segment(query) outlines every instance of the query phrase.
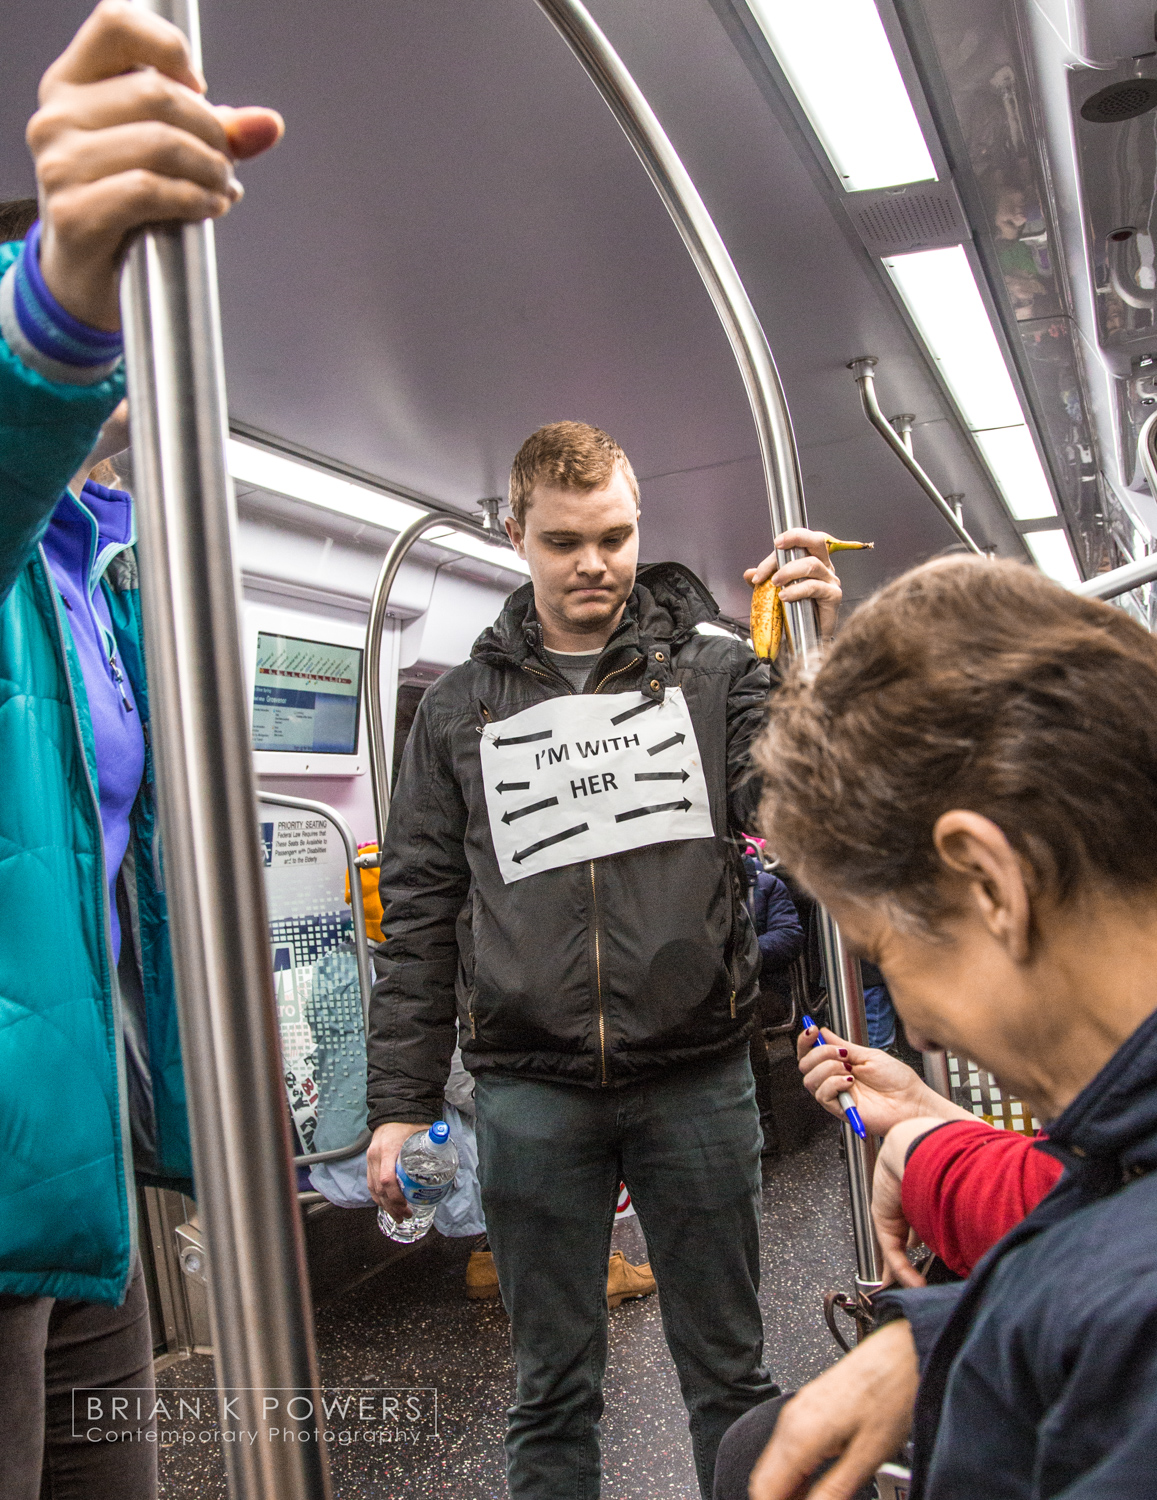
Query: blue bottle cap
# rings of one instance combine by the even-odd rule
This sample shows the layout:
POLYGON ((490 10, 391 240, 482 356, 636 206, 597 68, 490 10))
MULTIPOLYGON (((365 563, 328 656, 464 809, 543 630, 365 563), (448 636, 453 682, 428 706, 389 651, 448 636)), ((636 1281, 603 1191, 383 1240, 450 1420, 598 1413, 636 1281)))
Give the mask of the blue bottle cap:
POLYGON ((448 1124, 444 1121, 438 1121, 431 1125, 428 1133, 430 1140, 436 1144, 444 1143, 449 1137, 450 1132, 448 1124))

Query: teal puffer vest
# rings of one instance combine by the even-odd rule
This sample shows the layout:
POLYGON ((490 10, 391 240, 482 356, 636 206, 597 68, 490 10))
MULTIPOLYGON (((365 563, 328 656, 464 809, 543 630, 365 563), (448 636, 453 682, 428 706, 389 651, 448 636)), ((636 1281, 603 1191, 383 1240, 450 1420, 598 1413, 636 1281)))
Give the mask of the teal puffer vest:
MULTIPOLYGON (((132 837, 124 871, 131 918, 123 937, 136 948, 143 989, 142 1014, 125 1017, 111 957, 110 927, 91 725, 81 672, 39 544, 57 499, 94 443, 101 424, 124 392, 120 374, 95 387, 56 386, 25 368, 0 339, 0 1080, 0 1292, 115 1302, 123 1299, 137 1246, 132 1139, 148 1143, 150 1171, 164 1181, 192 1177, 164 896, 160 876, 151 755, 132 819, 132 837), (125 1022, 149 1077, 130 1092, 126 1075, 125 1022), (130 1095, 145 1102, 130 1120, 130 1095)), ((120 651, 147 734, 148 696, 134 556, 117 557, 103 583, 120 651)), ((18 248, 0 245, 0 276, 18 248)))

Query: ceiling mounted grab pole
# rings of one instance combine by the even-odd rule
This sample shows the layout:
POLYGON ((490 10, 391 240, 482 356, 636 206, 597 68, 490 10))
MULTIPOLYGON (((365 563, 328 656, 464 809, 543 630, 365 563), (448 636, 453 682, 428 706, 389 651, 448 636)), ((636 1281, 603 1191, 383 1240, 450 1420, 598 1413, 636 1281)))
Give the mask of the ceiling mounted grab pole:
MULTIPOLYGON (((798 454, 784 392, 764 330, 726 247, 700 195, 647 100, 599 27, 579 0, 536 0, 590 76, 629 140, 671 216, 703 280, 728 337, 743 378, 755 422, 764 469, 773 536, 807 523, 798 454)), ((847 1124, 843 1128, 848 1163, 858 1267, 857 1290, 864 1295, 882 1284, 883 1262, 870 1217, 869 1198, 875 1143, 859 1140, 847 1124)), ((831 1026, 843 1036, 867 1040, 864 1006, 856 961, 848 960, 837 925, 829 913, 822 912, 822 931, 829 988, 831 1026)), ((805 660, 820 648, 817 612, 810 600, 785 604, 792 646, 805 660)), ((784 561, 803 553, 795 551, 784 554, 784 561)))
POLYGON ((910 455, 914 455, 914 446, 912 434, 916 418, 914 414, 906 413, 896 415, 888 419, 890 425, 897 434, 910 455))
MULTIPOLYGON (((713 302, 737 360, 754 417, 765 474, 773 535, 808 524, 795 440, 784 392, 766 336, 728 251, 698 191, 644 95, 585 7, 576 0, 536 0, 570 47, 604 98, 642 163, 673 220, 713 302)), ((814 608, 806 601, 785 604, 793 645, 807 654, 819 644, 814 608)), ((784 553, 784 561, 803 552, 784 553)))
POLYGON ((960 540, 976 555, 985 556, 983 550, 972 538, 951 506, 915 458, 911 446, 910 427, 907 443, 884 415, 875 393, 874 369, 878 362, 875 357, 865 356, 852 361, 849 366, 859 387, 864 412, 872 426, 876 428, 925 492, 933 501, 945 520, 960 540))
MULTIPOLYGON (((1074 587, 1074 592, 1086 597, 1109 600, 1157 579, 1157 554, 1152 554, 1105 573, 1098 574, 1074 587)), ((1154 450, 1157 443, 1157 411, 1144 422, 1138 437, 1138 459, 1152 495, 1157 497, 1157 454, 1154 450)))
POLYGON ((395 538, 384 559, 376 581, 367 627, 366 653, 367 724, 369 741, 371 786, 374 804, 378 853, 358 856, 359 867, 370 868, 379 865, 390 804, 390 758, 385 742, 381 679, 381 646, 392 588, 402 564, 412 548, 422 536, 434 529, 447 527, 478 538, 497 548, 510 546, 504 530, 499 527, 497 518, 500 500, 483 501, 486 512, 486 524, 453 512, 432 511, 414 521, 395 538))
POLYGON ((1157 553, 1130 562, 1114 570, 1099 574, 1072 587, 1072 591, 1080 596, 1108 601, 1157 579, 1157 553))
MULTIPOLYGON (((204 223, 146 229, 131 248, 121 289, 140 537, 140 555, 165 872, 197 1195, 212 1265, 210 1315, 218 1385, 239 1430, 260 1433, 269 1420, 267 1392, 283 1414, 295 1396, 320 1415, 317 1366, 280 1052, 238 626, 239 582, 233 555, 234 503, 226 465, 227 419, 212 225, 204 223)), ((328 1500, 330 1489, 324 1443, 239 1440, 223 1444, 232 1500, 328 1500)), ((136 0, 142 7, 177 24, 189 37, 195 67, 200 64, 197 0, 136 0)))

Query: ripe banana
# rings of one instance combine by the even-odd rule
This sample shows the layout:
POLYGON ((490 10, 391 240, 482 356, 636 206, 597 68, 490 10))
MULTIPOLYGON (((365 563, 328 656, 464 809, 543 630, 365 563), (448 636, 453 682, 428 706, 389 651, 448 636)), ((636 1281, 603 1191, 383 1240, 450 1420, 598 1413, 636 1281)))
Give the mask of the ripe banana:
MULTIPOLYGON (((770 579, 756 586, 752 597, 751 620, 751 639, 757 657, 766 660, 775 660, 781 648, 784 636, 788 633, 787 624, 779 587, 771 583, 770 579)), ((830 536, 826 537, 828 552, 848 550, 871 550, 875 544, 856 541, 843 541, 830 536)))
POLYGON ((780 650, 785 623, 784 613, 779 588, 767 580, 756 587, 753 593, 750 624, 752 644, 758 658, 765 660, 774 660, 780 650))

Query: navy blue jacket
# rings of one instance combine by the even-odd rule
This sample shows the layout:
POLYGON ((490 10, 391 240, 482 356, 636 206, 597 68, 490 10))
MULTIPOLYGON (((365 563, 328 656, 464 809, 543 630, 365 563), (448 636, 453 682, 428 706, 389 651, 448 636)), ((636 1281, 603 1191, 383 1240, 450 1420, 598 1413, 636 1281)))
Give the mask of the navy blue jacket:
POLYGON ((762 957, 761 978, 767 980, 775 977, 803 950, 805 939, 798 913, 785 884, 772 873, 760 870, 756 873, 752 896, 752 917, 762 957))
POLYGON ((898 1304, 911 1323, 923 1368, 914 1427, 916 1454, 911 1500, 1150 1500, 1157 1492, 1157 1012, 1152 1014, 1050 1127, 1046 1149, 1068 1168, 1053 1192, 982 1259, 967 1283, 890 1293, 880 1300, 898 1304))

